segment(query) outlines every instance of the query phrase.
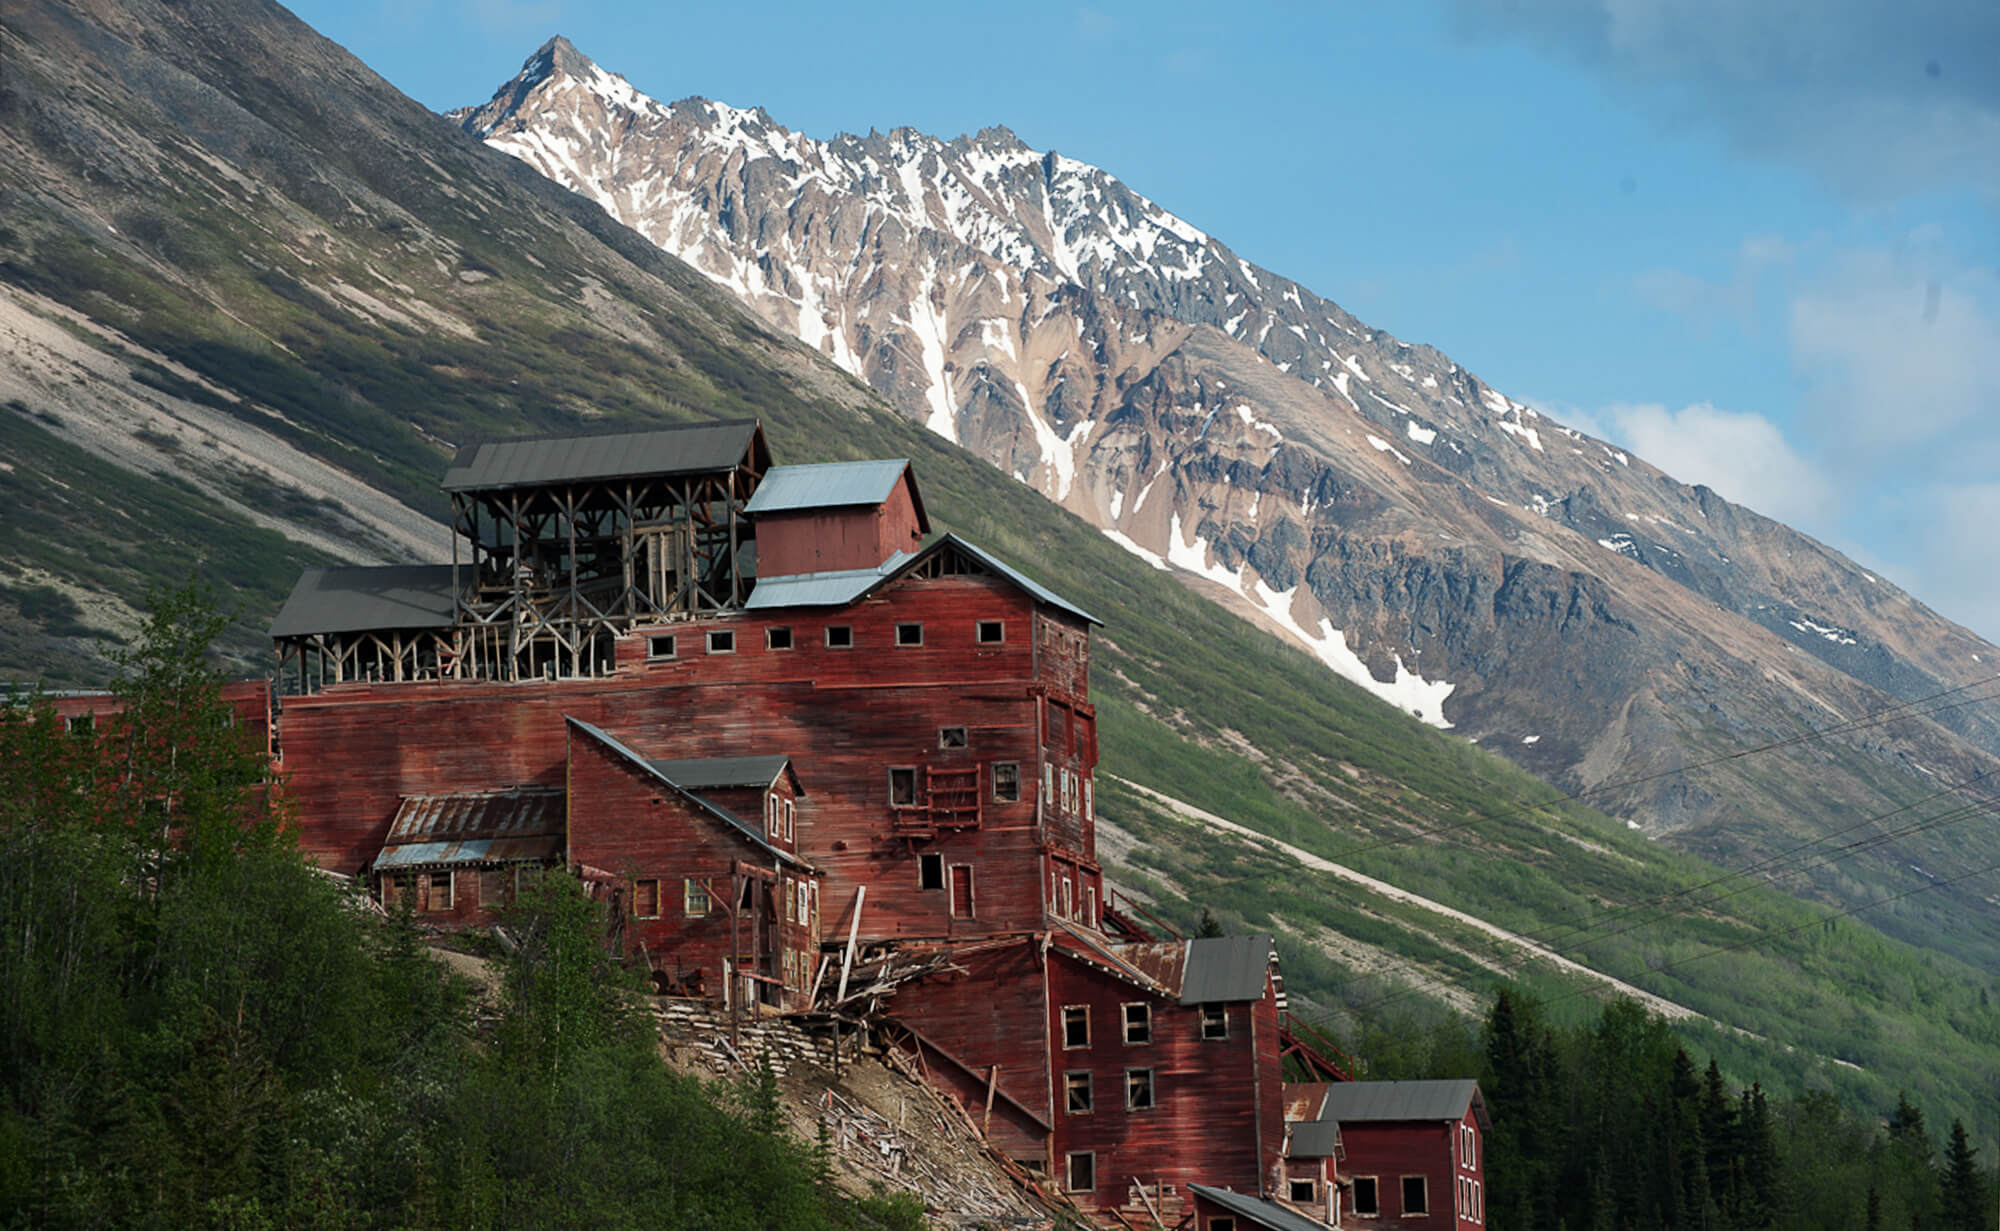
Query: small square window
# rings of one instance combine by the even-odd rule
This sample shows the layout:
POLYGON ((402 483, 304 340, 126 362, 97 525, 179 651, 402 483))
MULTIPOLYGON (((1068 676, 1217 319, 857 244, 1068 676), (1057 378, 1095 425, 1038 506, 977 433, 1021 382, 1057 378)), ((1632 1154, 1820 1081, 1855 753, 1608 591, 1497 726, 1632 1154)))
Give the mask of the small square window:
POLYGON ((707 633, 707 651, 711 654, 726 654, 735 652, 735 634, 733 630, 712 630, 707 633))
POLYGON ((976 637, 978 643, 985 644, 1000 643, 1004 641, 1004 625, 1002 621, 978 621, 976 637))
POLYGON ((676 637, 672 634, 658 634, 647 637, 647 653, 649 659, 672 659, 676 657, 676 637))
POLYGON ((962 749, 968 746, 968 731, 966 727, 960 726, 938 728, 938 748, 943 749, 962 749))
POLYGON ((1150 1005, 1143 1003, 1126 1003, 1121 1006, 1124 1032, 1124 1042, 1129 1045, 1151 1044, 1150 1005))
POLYGON ((1095 1189, 1094 1168, 1094 1153, 1083 1152, 1066 1154, 1065 1190, 1071 1192, 1091 1192, 1095 1189))
POLYGON ((1315 1200, 1317 1186, 1314 1180, 1310 1178, 1288 1180, 1288 1189, 1289 1199, 1295 1203, 1309 1204, 1315 1200))
POLYGON ((1427 1177, 1419 1175, 1401 1177, 1402 1213, 1406 1215, 1428 1214, 1427 1177))
POLYGON ((67 732, 71 735, 79 737, 87 737, 93 734, 95 727, 95 714, 84 713, 71 716, 65 720, 67 732))
POLYGON ((1233 1216, 1218 1216, 1210 1219, 1207 1225, 1207 1231, 1236 1231, 1237 1223, 1233 1216))
POLYGON ((637 918, 657 918, 660 914, 660 885, 658 879, 641 879, 634 882, 633 905, 633 913, 637 918))
POLYGON ((888 770, 889 782, 889 801, 892 807, 911 807, 917 805, 916 769, 911 767, 895 767, 888 770))
POLYGON ((854 643, 852 626, 827 626, 824 633, 825 645, 830 648, 851 648, 854 643))
POLYGON ((1065 1073, 1065 1089, 1066 1093, 1065 1108, 1068 1114, 1089 1114, 1093 1109, 1093 1085, 1092 1074, 1088 1071, 1074 1071, 1065 1073))
POLYGON ((994 802, 1016 802, 1020 799, 1019 764, 1014 762, 1000 762, 992 765, 992 791, 994 802))
POLYGON ((1374 1216, 1380 1213, 1377 1177, 1369 1176, 1358 1176, 1353 1178, 1352 1185, 1353 1212, 1359 1216, 1374 1216))
POLYGON ((1126 1105, 1128 1110, 1141 1110, 1153 1108, 1156 1104, 1152 1068, 1134 1068, 1126 1070, 1126 1105))
POLYGON ((1205 1040, 1218 1040, 1227 1039, 1229 1035, 1228 1015, 1227 1006, 1223 1004, 1203 1004, 1200 1009, 1201 1017, 1201 1037, 1205 1040))
POLYGON ((941 854, 924 854, 919 856, 919 868, 920 890, 942 890, 945 886, 944 864, 941 854))
POLYGON ((707 915, 711 909, 711 897, 705 885, 691 877, 684 881, 684 914, 691 917, 707 915))
POLYGON ((1089 1011, 1087 1006, 1073 1005, 1062 1008, 1063 1036, 1063 1045, 1065 1049, 1087 1048, 1090 1044, 1089 1011))
POLYGON ((766 636, 766 647, 770 650, 789 650, 793 648, 793 636, 792 629, 788 626, 770 627, 765 630, 766 636))
POLYGON ((922 646, 923 642, 923 625, 919 623, 898 623, 895 627, 895 644, 900 647, 922 646))

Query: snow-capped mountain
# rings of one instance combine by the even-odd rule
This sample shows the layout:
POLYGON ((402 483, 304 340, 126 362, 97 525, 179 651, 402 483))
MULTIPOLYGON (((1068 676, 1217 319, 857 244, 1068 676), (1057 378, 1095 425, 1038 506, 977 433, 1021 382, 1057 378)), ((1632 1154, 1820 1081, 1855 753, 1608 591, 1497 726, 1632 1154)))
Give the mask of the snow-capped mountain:
MULTIPOLYGON (((895 406, 1096 524, 1121 545, 1301 644, 1330 668, 1430 722, 1480 739, 1571 787, 1593 787, 1701 757, 1705 748, 1827 722, 1985 677, 1993 649, 1824 546, 1558 422, 1491 387, 1432 348, 1391 338, 1293 281, 1254 265, 1097 167, 1029 146, 1003 127, 946 142, 908 129, 815 141, 765 115, 702 99, 658 103, 556 38, 486 105, 452 113, 466 130, 522 159, 733 291, 758 313, 882 392, 895 406)), ((1674 783, 1598 799, 1657 832, 1713 826, 1721 796, 1674 783)), ((2000 722, 1959 712, 1953 729, 1989 750, 2000 749, 2000 722)), ((1956 743, 1940 731, 1928 751, 1903 758, 1941 772, 1956 743)))

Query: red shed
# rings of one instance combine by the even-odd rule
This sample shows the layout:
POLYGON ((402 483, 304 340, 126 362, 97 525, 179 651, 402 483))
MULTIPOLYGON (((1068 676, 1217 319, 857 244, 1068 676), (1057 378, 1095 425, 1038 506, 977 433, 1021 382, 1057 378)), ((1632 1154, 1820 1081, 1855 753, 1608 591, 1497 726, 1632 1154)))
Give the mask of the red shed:
POLYGON ((754 522, 757 543, 756 575, 761 578, 876 568, 898 556, 915 553, 930 529, 909 463, 905 458, 778 467, 769 470, 744 509, 754 522))
POLYGON ((1319 1123, 1337 1122, 1342 1155, 1342 1216, 1368 1218, 1373 1226, 1404 1231, 1450 1227, 1468 1231, 1484 1224, 1483 1137, 1490 1122, 1476 1081, 1460 1080, 1336 1083, 1329 1087, 1319 1123))

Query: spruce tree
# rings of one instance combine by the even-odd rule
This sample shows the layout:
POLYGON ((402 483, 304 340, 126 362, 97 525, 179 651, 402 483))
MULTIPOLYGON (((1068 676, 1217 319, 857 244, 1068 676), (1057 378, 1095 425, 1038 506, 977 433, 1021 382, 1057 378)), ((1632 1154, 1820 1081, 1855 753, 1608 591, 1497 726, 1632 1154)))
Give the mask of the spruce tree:
POLYGON ((1943 1170, 1939 1178, 1943 1225, 1951 1231, 1981 1231, 1987 1224, 1985 1186, 1976 1162, 1976 1150, 1971 1146, 1962 1121, 1954 1119, 1950 1129, 1943 1170))

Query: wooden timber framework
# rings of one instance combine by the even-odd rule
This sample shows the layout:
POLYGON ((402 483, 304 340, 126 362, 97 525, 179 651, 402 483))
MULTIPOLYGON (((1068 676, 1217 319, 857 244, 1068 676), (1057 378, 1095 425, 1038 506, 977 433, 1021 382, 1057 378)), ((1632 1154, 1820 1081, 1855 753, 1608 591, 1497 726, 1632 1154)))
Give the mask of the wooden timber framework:
POLYGON ((333 684, 356 682, 400 682, 460 678, 461 639, 456 628, 376 630, 309 634, 276 641, 279 662, 277 680, 281 693, 310 694, 333 684))
POLYGON ((728 471, 626 478, 452 494, 458 654, 455 677, 506 680, 595 676, 611 669, 613 639, 637 624, 672 621, 741 608, 752 582, 746 575, 744 549, 754 535, 742 508, 761 477, 748 457, 728 471))

